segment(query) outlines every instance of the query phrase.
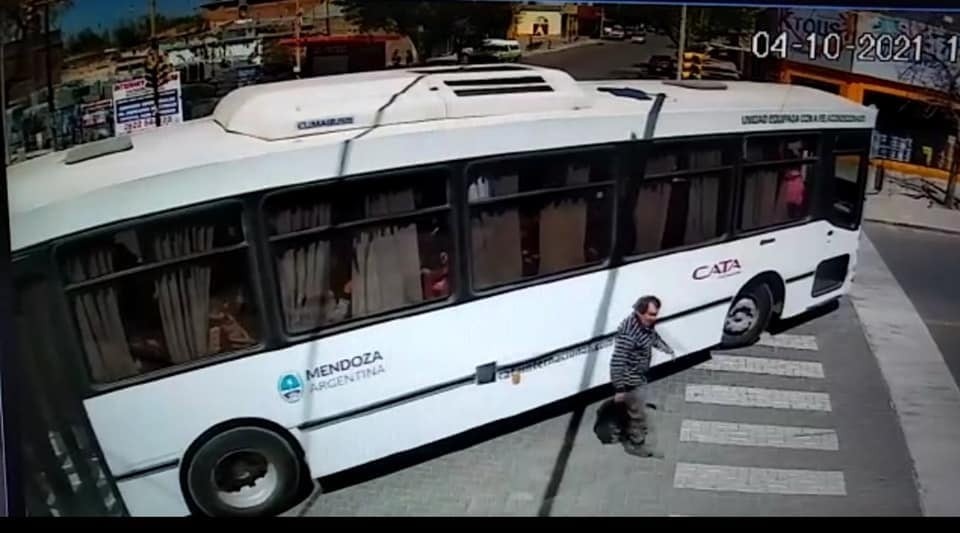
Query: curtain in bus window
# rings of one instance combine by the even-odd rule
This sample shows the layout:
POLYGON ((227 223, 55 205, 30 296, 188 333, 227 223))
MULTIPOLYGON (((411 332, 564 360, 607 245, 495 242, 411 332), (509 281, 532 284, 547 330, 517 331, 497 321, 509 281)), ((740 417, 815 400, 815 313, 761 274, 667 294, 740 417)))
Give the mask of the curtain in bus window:
POLYGON ((591 170, 591 165, 584 163, 571 163, 567 168, 566 185, 585 185, 590 182, 591 170))
MULTIPOLYGON (((539 274, 547 274, 585 264, 585 246, 587 223, 587 205, 585 201, 569 199, 550 203, 541 210, 538 223, 539 231, 539 274)), ((566 168, 566 174, 564 182, 567 186, 589 184, 591 168, 588 164, 570 163, 566 168)))
POLYGON ((679 170, 677 154, 671 153, 659 153, 657 154, 652 154, 648 159, 646 165, 646 175, 654 175, 670 173, 679 170))
POLYGON ((685 244, 692 244, 712 239, 717 236, 717 219, 720 197, 719 199, 720 179, 713 177, 704 177, 700 178, 691 178, 688 183, 688 207, 684 241, 685 244))
POLYGON ((585 248, 587 217, 587 203, 582 200, 565 199, 557 203, 551 203, 541 210, 539 221, 539 253, 540 257, 539 274, 548 274, 585 264, 585 248))
MULTIPOLYGON (((285 322, 291 331, 299 331, 315 328, 324 324, 328 318, 329 306, 334 303, 330 287, 329 273, 330 265, 330 243, 326 241, 316 241, 287 250, 280 259, 278 271, 285 322)), ((281 234, 325 226, 330 223, 330 206, 326 204, 317 204, 305 209, 294 208, 281 211, 276 218, 277 231, 281 234)))
POLYGON ((468 187, 468 200, 472 202, 481 199, 489 198, 491 196, 490 191, 490 185, 486 178, 481 176, 468 187))
POLYGON ((486 191, 492 197, 513 195, 519 192, 519 175, 515 173, 501 175, 489 181, 486 191))
MULTIPOLYGON (((211 350, 210 311, 211 268, 207 266, 192 265, 179 267, 161 274, 155 285, 155 292, 160 310, 164 339, 172 363, 184 363, 218 350, 211 350)), ((209 251, 213 248, 214 230, 213 226, 192 226, 181 230, 162 233, 155 236, 152 242, 155 256, 161 261, 209 251)))
MULTIPOLYGON (((84 348, 93 377, 97 381, 110 381, 137 374, 139 370, 130 352, 125 330, 120 314, 117 291, 113 287, 105 286, 81 294, 73 299, 74 313, 80 330, 84 348)), ((69 279, 74 282, 78 282, 95 278, 114 272, 113 256, 111 248, 94 249, 69 261, 67 267, 69 279)))
MULTIPOLYGON (((402 307, 421 302, 423 298, 422 280, 420 274, 419 244, 416 224, 410 223, 400 226, 393 226, 361 231, 354 241, 354 259, 351 284, 351 312, 354 317, 402 307)), ((414 210, 415 206, 413 191, 409 189, 366 198, 366 217, 374 217, 394 213, 414 210)))
POLYGON ((745 175, 741 221, 741 227, 748 229, 761 227, 771 224, 775 224, 778 220, 778 213, 786 209, 785 202, 782 209, 778 206, 783 198, 778 196, 778 170, 754 170, 745 175))
POLYGON ((690 153, 690 168, 692 169, 715 168, 723 165, 723 154, 722 150, 716 149, 710 150, 698 150, 690 153))
POLYGON ((479 287, 487 287, 498 284, 522 279, 523 269, 519 211, 515 208, 503 208, 503 210, 478 212, 471 220, 471 244, 473 263, 473 275, 475 284, 479 287))
POLYGON ((665 231, 672 187, 670 183, 641 184, 637 194, 636 201, 633 213, 635 233, 635 240, 634 253, 640 253, 656 251, 660 249, 665 231))

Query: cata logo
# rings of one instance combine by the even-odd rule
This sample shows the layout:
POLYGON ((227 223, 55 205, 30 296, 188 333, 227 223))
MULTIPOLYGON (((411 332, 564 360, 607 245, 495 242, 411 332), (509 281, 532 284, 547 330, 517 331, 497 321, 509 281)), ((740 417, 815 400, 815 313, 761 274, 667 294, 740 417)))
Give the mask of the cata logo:
POLYGON ((301 400, 303 393, 303 383, 299 376, 291 372, 283 375, 278 382, 278 392, 283 399, 289 403, 296 403, 301 400))
POLYGON ((693 280, 704 280, 710 278, 723 278, 739 274, 741 271, 741 263, 736 259, 728 259, 716 263, 712 265, 704 265, 697 268, 693 271, 692 276, 693 280))

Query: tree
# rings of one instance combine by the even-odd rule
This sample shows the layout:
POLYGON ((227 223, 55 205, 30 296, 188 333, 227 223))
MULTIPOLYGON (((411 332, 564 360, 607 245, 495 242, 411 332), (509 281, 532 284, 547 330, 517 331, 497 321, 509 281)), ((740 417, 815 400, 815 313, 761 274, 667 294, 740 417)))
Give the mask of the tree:
POLYGON ((142 18, 123 20, 118 23, 114 28, 112 34, 112 40, 116 47, 123 49, 132 48, 146 43, 150 37, 149 19, 146 16, 142 18))
MULTIPOLYGON (((686 42, 690 44, 702 43, 734 33, 749 33, 756 29, 758 17, 765 10, 756 8, 744 8, 688 7, 686 28, 687 32, 686 42)), ((605 8, 605 18, 616 20, 620 24, 641 24, 662 28, 675 46, 679 45, 681 10, 680 6, 621 4, 605 8)))
POLYGON ((73 0, 0 0, 0 15, 5 23, 1 29, 4 33, 4 37, 10 40, 24 39, 32 35, 39 35, 43 33, 44 25, 43 17, 44 13, 44 7, 48 6, 51 19, 50 26, 56 26, 56 21, 64 11, 72 7, 73 0))
POLYGON ((74 54, 80 54, 88 52, 101 51, 111 46, 110 36, 108 32, 99 34, 89 28, 85 28, 75 35, 68 39, 66 47, 69 53, 74 54))
POLYGON ((421 58, 431 57, 442 46, 452 40, 455 50, 486 37, 502 37, 513 21, 513 7, 507 2, 485 2, 467 1, 449 2, 425 1, 415 2, 395 0, 334 0, 342 9, 346 18, 364 32, 378 30, 396 33, 407 36, 414 42, 421 58))
POLYGON ((948 36, 941 32, 929 31, 929 35, 921 50, 920 61, 912 64, 903 71, 902 80, 917 86, 933 89, 933 93, 928 96, 927 103, 931 114, 937 111, 944 112, 953 122, 954 139, 953 153, 949 155, 950 162, 946 188, 944 192, 943 205, 949 209, 957 209, 956 188, 960 166, 960 67, 945 59, 945 55, 939 52, 948 49, 948 36))

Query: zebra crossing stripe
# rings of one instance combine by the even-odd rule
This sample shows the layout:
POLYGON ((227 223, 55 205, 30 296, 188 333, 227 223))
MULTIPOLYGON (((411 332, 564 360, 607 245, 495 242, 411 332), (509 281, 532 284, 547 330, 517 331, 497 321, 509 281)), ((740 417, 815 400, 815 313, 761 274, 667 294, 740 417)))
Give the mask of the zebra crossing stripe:
POLYGON ((766 425, 694 420, 682 420, 680 442, 708 444, 761 447, 834 451, 839 449, 838 436, 834 430, 821 428, 766 425))
POLYGON ((687 463, 677 463, 674 478, 674 487, 678 489, 767 494, 841 496, 846 495, 844 472, 835 471, 801 470, 748 467, 687 463))
POLYGON ((818 345, 815 336, 807 335, 780 334, 773 336, 768 333, 763 333, 758 343, 763 346, 801 350, 818 351, 818 345))
POLYGON ((697 368, 714 371, 735 372, 793 377, 812 378, 820 379, 824 378, 823 366, 817 362, 800 361, 760 357, 753 357, 719 354, 714 354, 711 359, 697 366, 697 368))
POLYGON ((831 404, 827 393, 786 390, 717 385, 687 384, 685 391, 685 401, 689 402, 742 407, 751 407, 831 412, 831 404))

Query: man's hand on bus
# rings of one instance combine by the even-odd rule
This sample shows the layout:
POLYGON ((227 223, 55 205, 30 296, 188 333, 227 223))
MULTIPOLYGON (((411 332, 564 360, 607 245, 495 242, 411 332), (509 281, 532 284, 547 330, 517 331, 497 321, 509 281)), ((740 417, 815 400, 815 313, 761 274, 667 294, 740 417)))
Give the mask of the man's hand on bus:
POLYGON ((621 392, 617 392, 614 396, 614 402, 619 403, 623 403, 625 400, 625 393, 621 392))

